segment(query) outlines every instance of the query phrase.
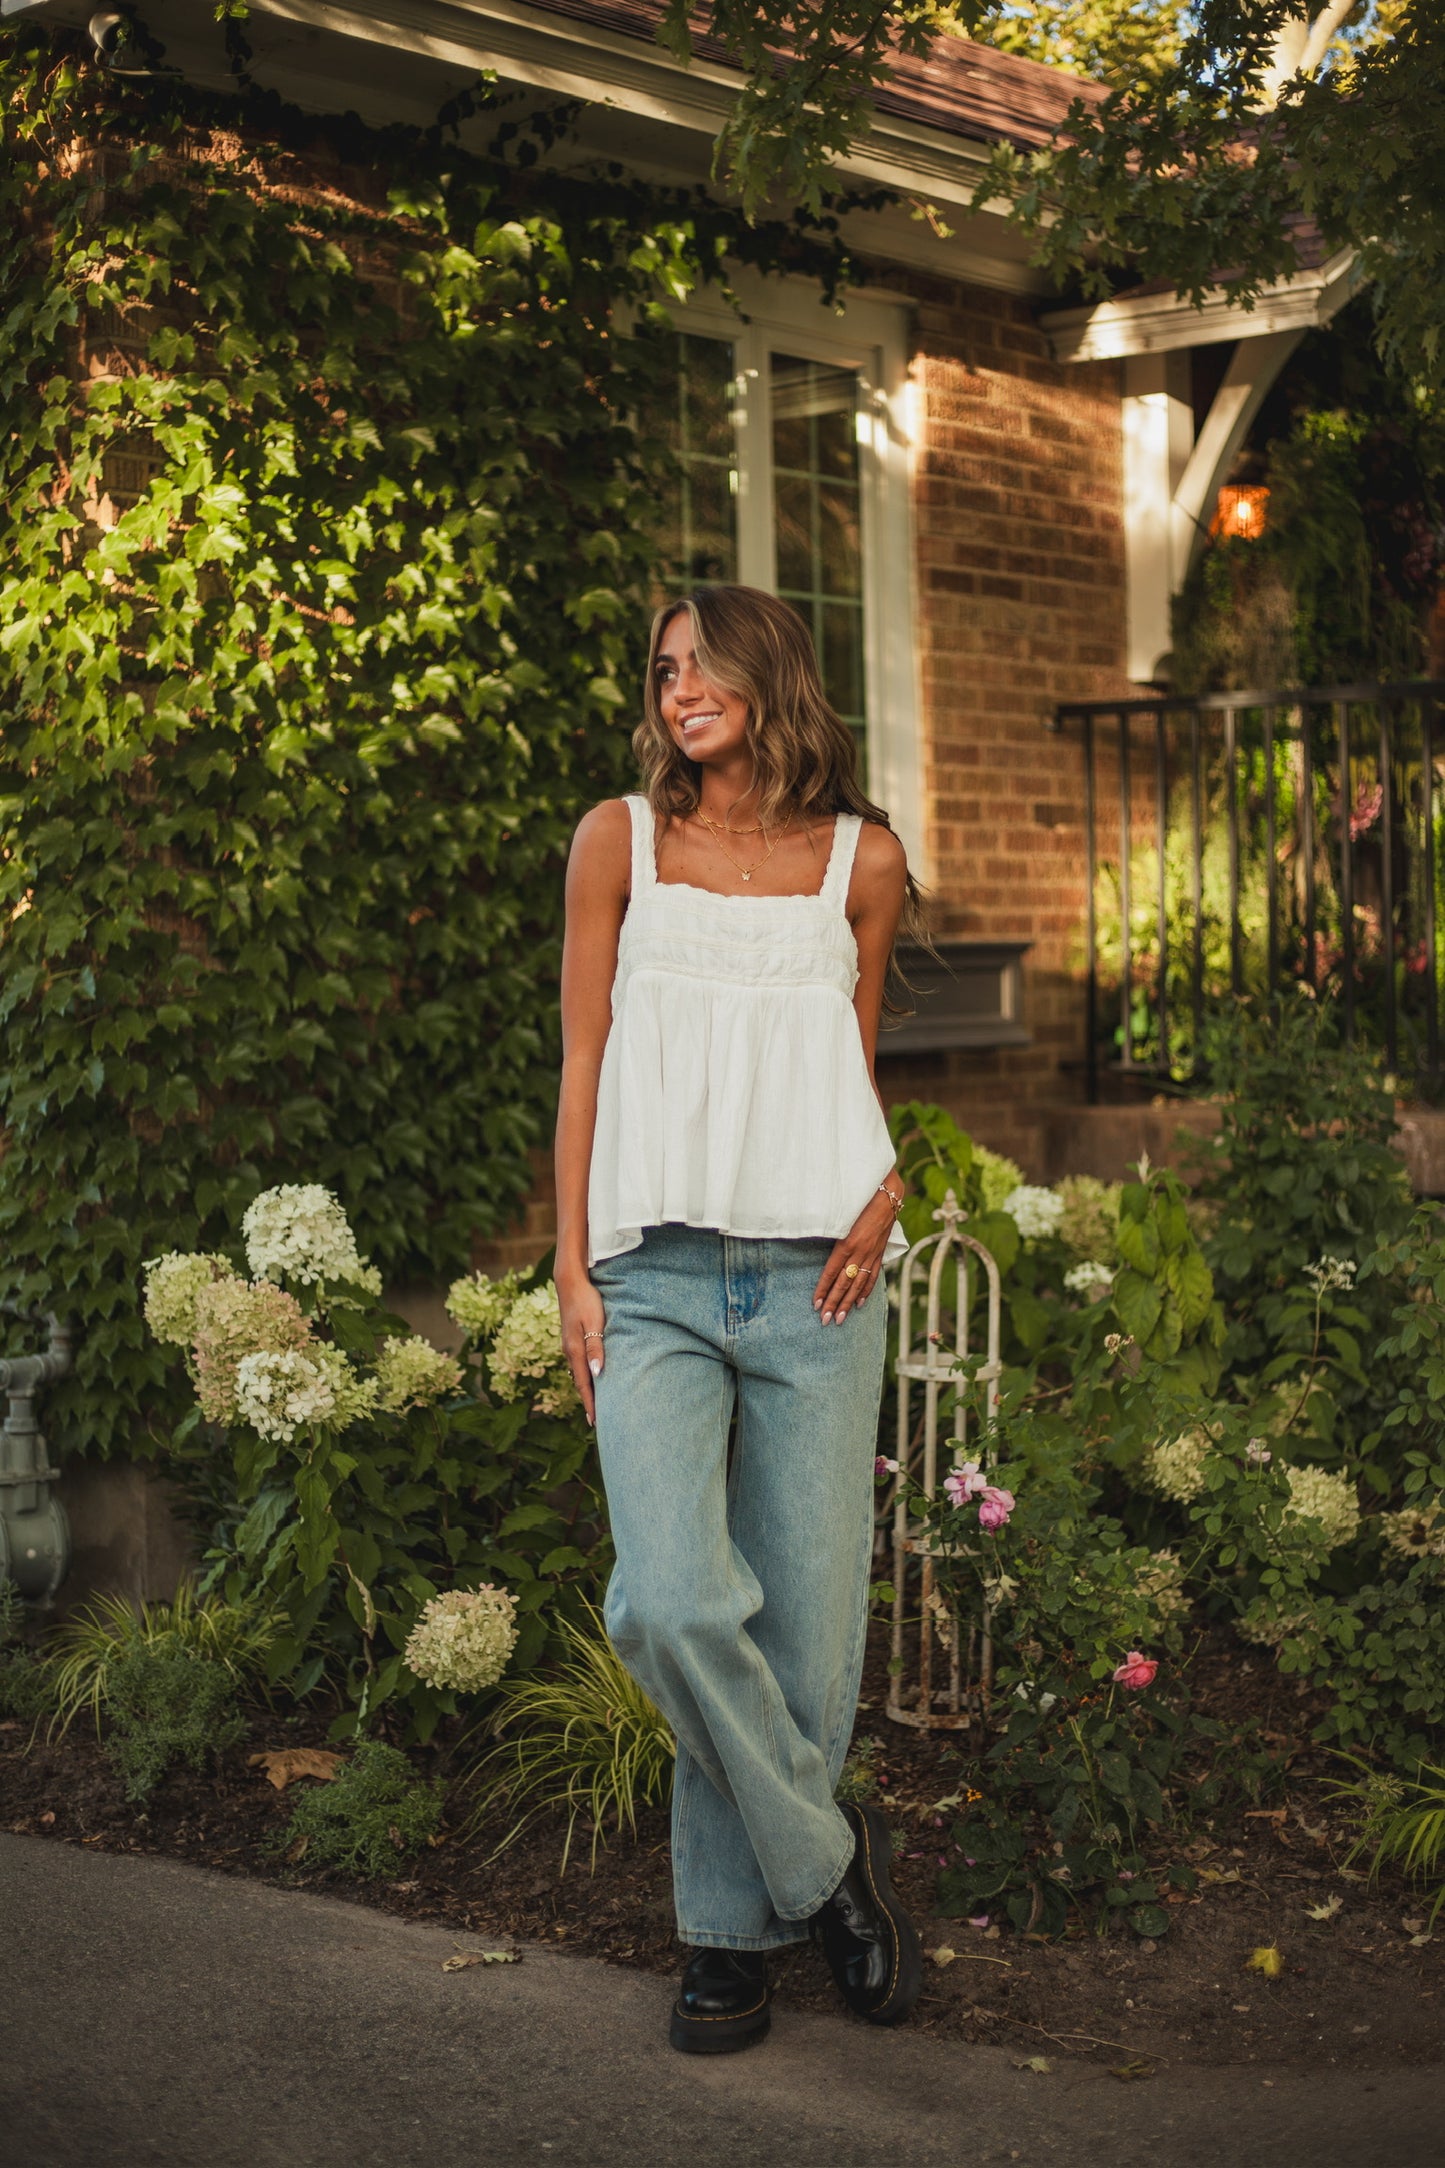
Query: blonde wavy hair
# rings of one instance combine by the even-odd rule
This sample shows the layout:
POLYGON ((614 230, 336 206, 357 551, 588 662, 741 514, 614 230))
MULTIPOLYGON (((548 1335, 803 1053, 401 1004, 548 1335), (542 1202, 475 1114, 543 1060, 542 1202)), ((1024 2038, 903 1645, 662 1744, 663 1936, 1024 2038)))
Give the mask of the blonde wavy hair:
MULTIPOLYGON (((702 770, 677 744, 661 717, 657 655, 667 627, 683 612, 690 618, 696 662, 709 681, 747 703, 746 737, 759 793, 754 816, 767 827, 794 816, 804 823, 846 812, 891 830, 888 814, 866 796, 859 782, 857 748, 851 732, 826 699, 809 630, 794 608, 763 591, 740 585, 704 587, 663 603, 653 618, 643 693, 643 719, 633 734, 633 748, 653 813, 686 817, 699 809, 702 770)), ((923 912, 923 892, 909 871, 899 938, 933 949, 923 912)))

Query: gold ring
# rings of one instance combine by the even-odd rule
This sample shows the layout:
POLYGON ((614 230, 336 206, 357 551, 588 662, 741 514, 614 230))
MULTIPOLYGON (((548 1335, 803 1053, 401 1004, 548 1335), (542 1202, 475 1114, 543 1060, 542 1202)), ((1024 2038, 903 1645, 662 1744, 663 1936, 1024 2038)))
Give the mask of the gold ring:
POLYGON ((850 1263, 845 1266, 845 1276, 851 1280, 857 1278, 859 1271, 858 1266, 854 1263, 850 1263))
POLYGON ((582 1336, 585 1342, 590 1339, 603 1340, 604 1336, 601 1332, 591 1331, 584 1331, 582 1336))

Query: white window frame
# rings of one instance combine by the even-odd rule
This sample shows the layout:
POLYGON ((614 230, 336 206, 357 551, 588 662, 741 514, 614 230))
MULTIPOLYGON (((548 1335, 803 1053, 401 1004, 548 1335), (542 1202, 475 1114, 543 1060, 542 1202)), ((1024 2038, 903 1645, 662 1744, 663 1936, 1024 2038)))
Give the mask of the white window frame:
POLYGON ((849 294, 838 311, 826 309, 812 280, 773 278, 740 269, 730 277, 742 314, 714 290, 668 310, 678 331, 731 340, 735 357, 734 414, 738 461, 737 539, 740 582, 777 592, 772 462, 771 353, 780 352, 855 372, 861 381, 858 413, 868 793, 887 810, 917 878, 928 881, 923 795, 912 478, 915 404, 909 366, 909 301, 900 295, 849 294))

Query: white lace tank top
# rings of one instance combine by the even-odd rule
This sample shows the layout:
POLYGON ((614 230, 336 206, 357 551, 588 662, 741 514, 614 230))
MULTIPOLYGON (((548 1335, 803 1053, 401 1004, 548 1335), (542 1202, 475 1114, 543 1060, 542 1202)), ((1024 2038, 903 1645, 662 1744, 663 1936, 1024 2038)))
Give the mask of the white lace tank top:
MULTIPOLYGON (((859 959, 845 906, 861 819, 838 814, 824 884, 817 895, 737 896, 656 880, 653 810, 644 795, 627 796, 632 828, 631 899, 621 928, 609 1034, 602 1063, 589 1183, 589 1264, 637 1247, 646 1227, 672 1221, 758 1239, 844 1236, 894 1164, 894 1150, 871 1082, 853 1002, 859 959)), ((895 1224, 884 1256, 901 1257, 907 1243, 895 1224)))

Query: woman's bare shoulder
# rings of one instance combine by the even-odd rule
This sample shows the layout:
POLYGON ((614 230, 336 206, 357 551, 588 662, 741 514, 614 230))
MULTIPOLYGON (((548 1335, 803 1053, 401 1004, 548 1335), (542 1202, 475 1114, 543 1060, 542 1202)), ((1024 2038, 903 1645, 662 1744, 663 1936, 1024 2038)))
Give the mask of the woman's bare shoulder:
POLYGON ((866 881, 901 882, 907 874, 907 860, 905 848, 897 835, 879 821, 864 819, 860 830, 854 863, 866 881))
POLYGON ((570 856, 574 864, 580 863, 589 869, 600 870, 616 861, 625 869, 630 863, 631 837, 631 815, 626 799, 614 798, 600 802, 583 815, 574 832, 570 856))

